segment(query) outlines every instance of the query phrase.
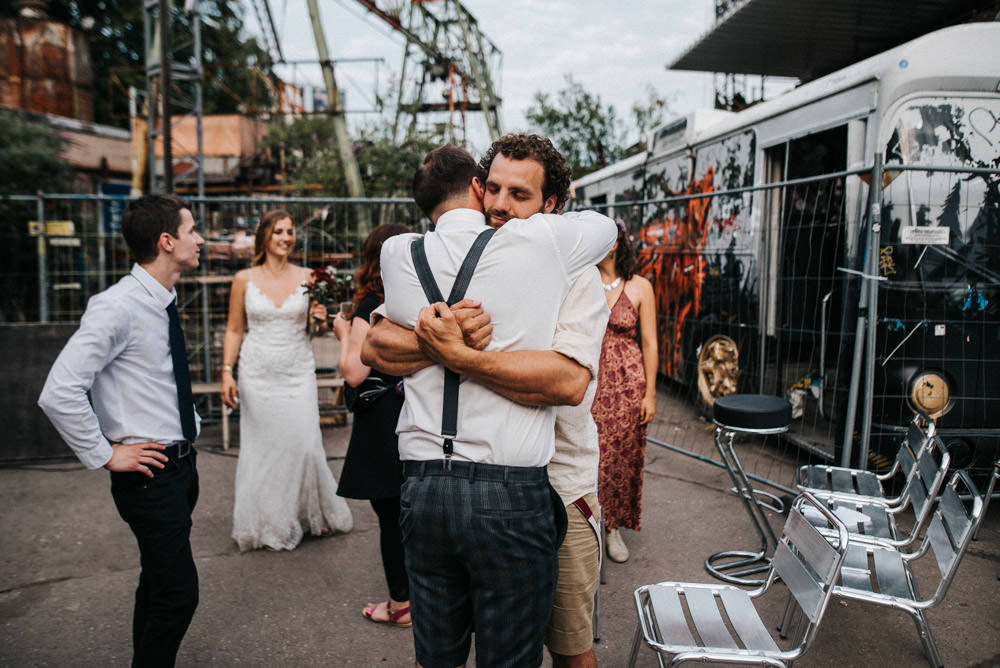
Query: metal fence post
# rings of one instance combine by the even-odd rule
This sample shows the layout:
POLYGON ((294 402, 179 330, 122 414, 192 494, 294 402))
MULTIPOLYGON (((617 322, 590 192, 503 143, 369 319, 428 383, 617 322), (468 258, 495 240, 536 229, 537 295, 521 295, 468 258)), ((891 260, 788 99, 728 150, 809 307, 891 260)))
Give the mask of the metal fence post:
POLYGON ((97 202, 97 217, 98 271, 98 291, 101 292, 106 288, 106 250, 105 245, 106 239, 104 210, 105 202, 111 200, 105 200, 103 195, 99 195, 97 202))
POLYGON ((37 241, 38 279, 39 301, 39 321, 43 323, 49 323, 48 288, 47 265, 47 232, 45 218, 45 197, 43 191, 37 191, 36 196, 36 212, 40 228, 37 241))
POLYGON ((862 422, 861 441, 858 455, 859 459, 858 467, 865 468, 868 458, 872 423, 874 374, 876 352, 875 348, 877 331, 879 256, 881 221, 881 206, 883 159, 882 153, 876 153, 874 162, 872 191, 871 222, 869 232, 867 266, 865 279, 868 296, 867 303, 867 326, 865 372, 865 387, 862 422))
MULTIPOLYGON (((880 228, 880 211, 883 158, 881 152, 874 155, 869 194, 869 225, 865 243, 861 290, 855 332, 855 341, 845 419, 840 466, 850 467, 853 450, 853 436, 862 372, 863 357, 866 341, 870 340, 869 356, 865 361, 865 383, 872 384, 873 363, 868 365, 867 359, 874 359, 874 323, 871 288, 876 289, 874 277, 878 269, 878 232, 880 228), (863 336, 867 331, 869 336, 863 336)), ((857 467, 865 468, 871 419, 871 392, 866 392, 863 414, 862 435, 857 467)))

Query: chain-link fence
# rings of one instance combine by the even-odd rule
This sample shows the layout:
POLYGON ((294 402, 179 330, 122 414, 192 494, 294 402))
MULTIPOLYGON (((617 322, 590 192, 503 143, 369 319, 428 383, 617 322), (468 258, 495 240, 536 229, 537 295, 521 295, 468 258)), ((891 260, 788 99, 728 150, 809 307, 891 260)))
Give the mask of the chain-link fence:
POLYGON ((660 363, 667 414, 650 427, 650 441, 720 465, 707 420, 714 397, 735 392, 755 392, 788 397, 796 415, 788 435, 750 440, 742 461, 747 470, 781 489, 791 487, 795 468, 813 457, 853 465, 890 460, 916 407, 931 414, 958 464, 987 467, 1000 451, 1000 170, 894 166, 884 169, 876 159, 876 166, 750 187, 713 190, 710 182, 691 184, 682 196, 637 200, 634 174, 622 179, 617 199, 601 194, 582 205, 606 211, 626 224, 637 250, 641 273, 652 281, 657 302, 660 363))
MULTIPOLYGON (((652 441, 719 464, 704 418, 714 397, 738 391, 788 396, 795 408, 795 421, 789 435, 754 442, 754 455, 743 457, 747 470, 779 487, 789 487, 795 467, 812 457, 856 464, 892 451, 916 406, 934 416, 951 449, 967 462, 995 457, 1000 450, 1000 180, 998 170, 878 166, 756 186, 712 191, 710 183, 692 185, 683 195, 653 200, 623 200, 588 204, 626 222, 637 247, 641 272, 652 281, 657 300, 662 409, 649 434, 652 441)), ((423 231, 427 223, 412 201, 404 199, 208 198, 191 200, 206 242, 200 267, 178 284, 194 379, 210 381, 218 377, 231 277, 251 261, 255 223, 266 210, 286 209, 298 226, 295 260, 312 267, 331 266, 343 277, 355 271, 365 223, 403 222, 423 231)), ((3 321, 77 321, 92 296, 128 272, 131 262, 118 228, 124 200, 105 196, 44 195, 0 198, 3 216, 3 321)))
MULTIPOLYGON (((410 199, 226 198, 189 198, 200 232, 206 240, 198 270, 184 275, 177 286, 193 378, 209 381, 218 376, 231 281, 236 271, 249 265, 254 252, 254 230, 262 214, 278 208, 288 212, 296 224, 296 244, 291 261, 311 267, 333 267, 346 300, 351 296, 349 279, 358 266, 359 253, 369 226, 385 222, 404 222, 420 232, 426 228, 426 219, 410 199)), ((90 297, 113 283, 130 270, 132 259, 119 229, 126 199, 110 196, 43 194, 0 198, 4 216, 2 246, 5 255, 0 290, 3 297, 2 322, 76 322, 81 316, 90 297)))

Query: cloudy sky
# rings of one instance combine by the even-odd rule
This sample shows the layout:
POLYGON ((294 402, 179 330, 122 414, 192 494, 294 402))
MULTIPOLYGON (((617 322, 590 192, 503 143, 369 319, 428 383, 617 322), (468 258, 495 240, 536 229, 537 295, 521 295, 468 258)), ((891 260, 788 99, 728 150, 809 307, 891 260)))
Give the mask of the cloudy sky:
MULTIPOLYGON (((617 110, 619 118, 630 120, 632 103, 648 98, 647 85, 669 100, 669 117, 712 104, 712 77, 708 74, 666 71, 665 64, 678 56, 712 25, 714 1, 708 0, 463 0, 463 4, 478 19, 481 30, 504 52, 501 91, 503 131, 526 130, 525 112, 537 90, 557 92, 564 86, 567 73, 617 110)), ((337 67, 338 84, 347 91, 349 110, 372 107, 376 89, 385 96, 401 64, 403 38, 352 0, 320 0, 319 5, 332 58, 384 58, 377 68, 372 63, 344 63, 337 67)), ((305 0, 269 0, 286 59, 315 59, 316 51, 305 0)), ((278 70, 286 81, 322 85, 318 67, 299 66, 278 70)), ((469 117, 469 135, 476 153, 484 148, 486 132, 482 119, 474 114, 469 117)), ((373 116, 351 114, 352 122, 373 116)), ((253 14, 248 11, 248 25, 255 26, 253 14)))

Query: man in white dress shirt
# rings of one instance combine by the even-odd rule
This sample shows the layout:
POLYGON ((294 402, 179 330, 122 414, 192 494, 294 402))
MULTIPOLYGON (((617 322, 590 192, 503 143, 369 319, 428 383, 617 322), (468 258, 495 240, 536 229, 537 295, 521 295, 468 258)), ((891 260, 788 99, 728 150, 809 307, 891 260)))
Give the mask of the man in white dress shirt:
MULTIPOLYGON (((402 524, 407 555, 418 664, 429 667, 463 665, 468 655, 470 632, 475 632, 478 665, 539 666, 557 568, 556 550, 561 538, 554 524, 554 512, 565 517, 564 505, 549 487, 544 467, 554 452, 554 409, 516 403, 476 381, 463 379, 458 401, 458 426, 452 458, 442 454, 442 417, 443 368, 427 367, 407 378, 406 404, 399 421, 400 453, 408 477, 402 491, 402 524)), ((506 224, 488 243, 468 289, 469 298, 492 304, 493 339, 488 350, 475 352, 481 370, 503 350, 541 351, 552 344, 559 307, 576 278, 609 251, 616 235, 613 222, 599 214, 585 213, 565 217, 541 214, 506 224)), ((424 238, 427 258, 440 289, 447 293, 467 250, 485 226, 481 207, 484 185, 472 159, 462 150, 447 146, 431 153, 415 178, 414 195, 438 227, 424 238)), ((455 325, 451 310, 442 302, 420 309, 426 301, 410 257, 410 246, 416 235, 402 235, 386 242, 381 258, 389 319, 420 331, 440 318, 455 325)), ((547 403, 579 403, 586 390, 591 374, 585 370, 554 373, 533 394, 562 395, 547 403)), ((580 368, 572 359, 562 358, 561 364, 580 368)), ((539 356, 539 363, 558 365, 539 356)))
POLYGON ((205 243, 197 231, 188 203, 174 195, 148 195, 129 203, 122 218, 122 232, 138 263, 118 283, 90 299, 79 328, 64 347, 50 371, 38 403, 69 446, 88 469, 106 468, 110 471, 112 496, 120 515, 137 539, 141 564, 132 625, 133 666, 173 666, 178 648, 198 604, 198 579, 190 544, 191 514, 199 494, 194 446, 200 422, 193 405, 184 341, 177 312, 175 286, 182 272, 198 267, 200 247, 205 243))
MULTIPOLYGON (((564 502, 568 518, 567 536, 559 550, 559 574, 553 607, 546 632, 546 643, 552 654, 554 668, 589 668, 597 665, 592 647, 594 600, 599 581, 600 549, 597 527, 598 520, 597 479, 599 452, 597 429, 590 412, 596 386, 597 366, 609 312, 596 268, 586 270, 573 284, 560 307, 556 331, 550 350, 495 352, 492 365, 467 354, 465 340, 478 349, 488 342, 489 317, 471 301, 461 302, 454 310, 462 328, 448 331, 444 319, 426 321, 419 343, 415 333, 382 319, 371 329, 367 343, 374 358, 405 376, 429 365, 433 358, 454 368, 512 400, 531 405, 558 405, 555 424, 555 452, 548 466, 549 480, 564 502), (583 401, 577 405, 567 404, 557 388, 582 370, 589 381, 583 401)), ((513 218, 529 218, 533 213, 558 211, 568 196, 568 168, 560 156, 556 160, 537 136, 514 134, 497 139, 480 164, 487 172, 484 202, 489 224, 498 228, 513 218)))

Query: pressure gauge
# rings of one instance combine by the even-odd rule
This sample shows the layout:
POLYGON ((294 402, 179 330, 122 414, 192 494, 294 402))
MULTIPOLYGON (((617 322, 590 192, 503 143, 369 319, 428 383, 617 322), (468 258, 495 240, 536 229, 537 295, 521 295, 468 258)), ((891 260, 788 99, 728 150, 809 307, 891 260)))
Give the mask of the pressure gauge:
POLYGON ((942 373, 937 371, 922 371, 913 378, 910 384, 908 400, 912 409, 925 411, 931 418, 936 418, 947 413, 952 407, 953 403, 950 385, 942 373))

